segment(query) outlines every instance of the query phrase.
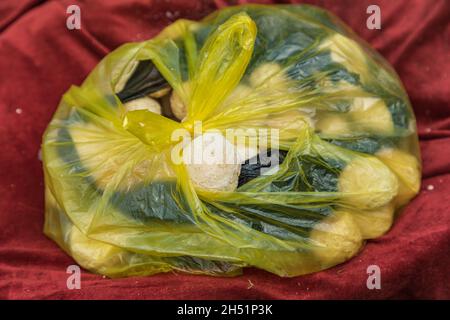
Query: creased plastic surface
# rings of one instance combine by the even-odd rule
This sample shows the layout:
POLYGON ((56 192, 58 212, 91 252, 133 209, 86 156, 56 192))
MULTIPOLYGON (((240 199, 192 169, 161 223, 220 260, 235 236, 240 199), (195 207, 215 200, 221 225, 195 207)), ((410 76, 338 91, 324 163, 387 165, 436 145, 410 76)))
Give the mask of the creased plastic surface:
POLYGON ((155 38, 144 42, 123 45, 103 59, 80 87, 72 87, 64 96, 44 136, 43 153, 46 187, 46 214, 45 233, 54 240, 82 266, 92 271, 113 277, 150 274, 174 270, 215 275, 236 275, 244 266, 254 266, 282 276, 294 276, 318 271, 345 261, 358 253, 365 239, 376 238, 389 230, 396 212, 419 191, 420 165, 414 116, 403 88, 394 72, 381 57, 365 45, 338 20, 320 9, 308 6, 262 6, 250 5, 221 10, 199 22, 180 20, 165 29, 155 38), (192 132, 195 120, 203 120, 203 129, 279 128, 280 148, 289 153, 274 175, 261 176, 246 183, 235 192, 209 192, 195 189, 183 165, 174 164, 171 159, 171 133, 180 127, 192 132), (143 110, 127 112, 113 90, 121 75, 135 61, 150 59, 187 107, 187 117, 180 123, 143 110))

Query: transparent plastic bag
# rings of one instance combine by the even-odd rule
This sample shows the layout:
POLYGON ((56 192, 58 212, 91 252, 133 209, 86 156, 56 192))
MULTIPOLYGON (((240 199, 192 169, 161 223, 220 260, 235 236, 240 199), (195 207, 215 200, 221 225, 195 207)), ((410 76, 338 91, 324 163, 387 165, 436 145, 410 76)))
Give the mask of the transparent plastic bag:
POLYGON ((43 158, 45 177, 46 216, 44 231, 84 268, 112 277, 153 274, 172 270, 211 275, 237 275, 245 266, 254 266, 282 276, 293 276, 319 271, 344 262, 359 252, 365 240, 382 236, 391 227, 396 212, 418 193, 420 185, 420 164, 415 119, 406 94, 396 74, 381 57, 328 12, 307 5, 246 5, 217 11, 199 22, 179 19, 151 40, 123 45, 102 60, 79 88, 73 86, 64 95, 43 139, 43 158), (202 129, 224 132, 228 129, 278 129, 280 153, 284 159, 272 174, 244 177, 236 190, 226 191, 209 190, 195 186, 185 165, 174 162, 172 133, 179 128, 193 134, 196 121, 202 121, 202 129), (136 110, 135 104, 157 101, 170 90, 174 116, 168 118, 157 103, 144 110, 136 110))

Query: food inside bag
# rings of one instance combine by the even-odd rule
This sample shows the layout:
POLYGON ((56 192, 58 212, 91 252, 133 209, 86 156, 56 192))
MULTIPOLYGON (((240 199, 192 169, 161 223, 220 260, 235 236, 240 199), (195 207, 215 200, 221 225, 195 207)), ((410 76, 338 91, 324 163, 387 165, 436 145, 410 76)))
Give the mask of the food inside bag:
POLYGON ((222 9, 199 21, 178 20, 149 41, 125 44, 105 57, 79 87, 73 86, 64 95, 56 112, 43 137, 43 160, 45 176, 46 217, 44 231, 83 267, 91 271, 113 277, 154 274, 173 270, 197 274, 238 275, 244 267, 253 266, 283 276, 295 276, 319 271, 343 262, 358 254, 366 240, 383 236, 392 226, 396 213, 418 193, 421 171, 415 119, 406 94, 396 74, 383 58, 360 40, 339 20, 326 11, 308 5, 246 5, 222 9))

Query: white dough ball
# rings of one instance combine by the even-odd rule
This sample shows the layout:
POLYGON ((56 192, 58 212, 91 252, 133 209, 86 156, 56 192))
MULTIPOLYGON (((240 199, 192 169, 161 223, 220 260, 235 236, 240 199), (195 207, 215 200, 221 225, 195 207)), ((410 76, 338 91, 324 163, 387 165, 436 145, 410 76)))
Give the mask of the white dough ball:
POLYGON ((206 133, 196 138, 183 148, 183 161, 185 164, 191 180, 195 187, 212 191, 232 191, 237 188, 239 173, 240 175, 241 160, 236 148, 220 133, 206 133))

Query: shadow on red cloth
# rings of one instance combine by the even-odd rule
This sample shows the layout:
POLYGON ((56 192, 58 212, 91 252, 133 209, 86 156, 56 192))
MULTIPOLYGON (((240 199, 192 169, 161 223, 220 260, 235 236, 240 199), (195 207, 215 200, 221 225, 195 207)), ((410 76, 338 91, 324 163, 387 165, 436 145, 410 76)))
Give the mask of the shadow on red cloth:
POLYGON ((63 93, 73 84, 79 84, 104 55, 125 42, 144 40, 154 36, 165 26, 179 18, 199 19, 215 9, 235 1, 154 1, 142 0, 126 1, 65 1, 1 0, 0 5, 0 145, 0 298, 19 299, 110 299, 314 299, 450 298, 450 173, 450 2, 445 0, 429 0, 375 1, 381 8, 382 30, 366 29, 366 8, 374 1, 304 1, 327 8, 339 16, 392 63, 405 84, 417 117, 423 163, 423 183, 421 192, 408 206, 387 235, 369 242, 361 254, 346 263, 316 274, 293 278, 281 278, 253 268, 246 269, 243 276, 232 278, 218 278, 175 274, 171 273, 142 278, 109 279, 83 271, 81 290, 68 290, 66 286, 66 267, 75 262, 42 234, 44 216, 42 167, 38 156, 42 135, 63 93), (81 8, 82 29, 70 31, 66 27, 66 7, 77 3, 81 8), (381 267, 381 290, 367 290, 367 267, 373 263, 381 267))

